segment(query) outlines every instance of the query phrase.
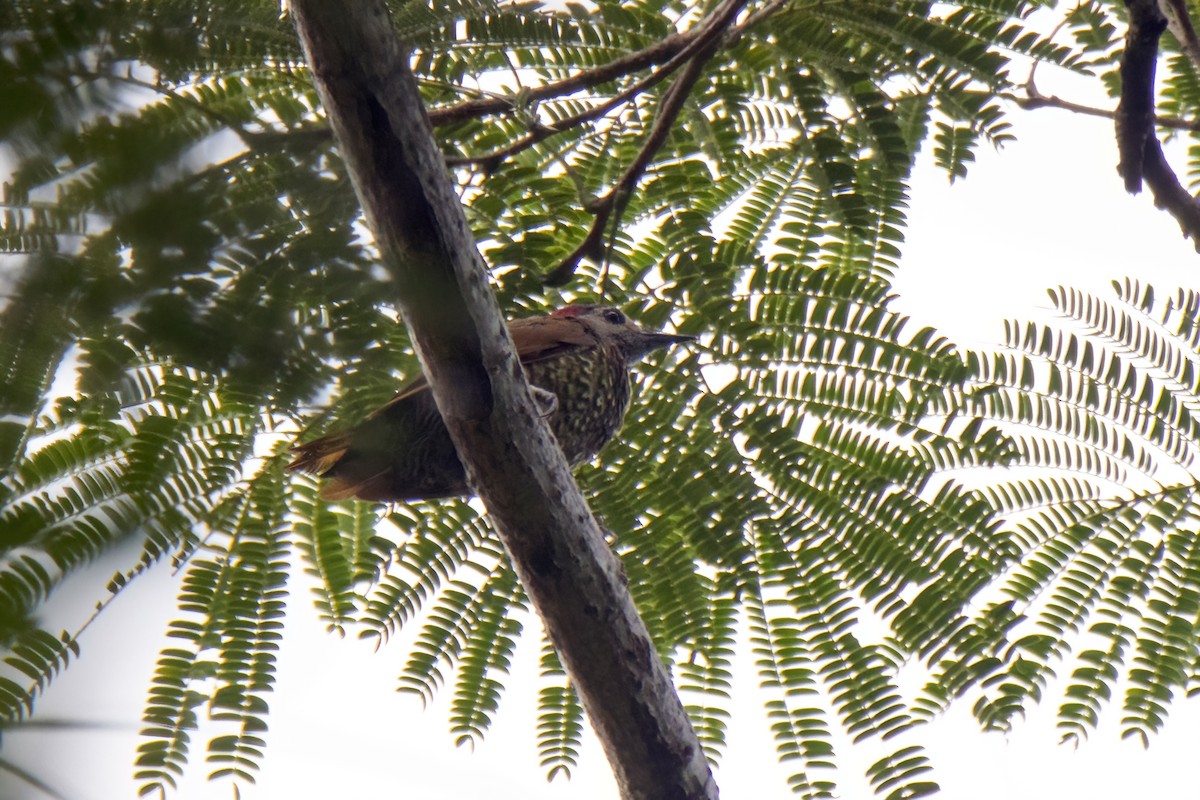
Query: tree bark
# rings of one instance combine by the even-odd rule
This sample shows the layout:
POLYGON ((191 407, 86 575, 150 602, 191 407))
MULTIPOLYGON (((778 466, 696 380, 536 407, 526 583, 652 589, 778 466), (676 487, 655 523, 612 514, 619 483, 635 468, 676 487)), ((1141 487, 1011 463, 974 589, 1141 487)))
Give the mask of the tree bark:
POLYGON ((322 101, 385 264, 393 277, 397 300, 438 405, 472 485, 482 499, 530 599, 540 615, 611 763, 623 798, 715 798, 718 792, 697 737, 625 586, 622 566, 605 542, 547 426, 536 411, 461 206, 453 190, 409 65, 409 52, 396 37, 383 0, 330 3, 325 0, 292 0, 290 8, 322 101))

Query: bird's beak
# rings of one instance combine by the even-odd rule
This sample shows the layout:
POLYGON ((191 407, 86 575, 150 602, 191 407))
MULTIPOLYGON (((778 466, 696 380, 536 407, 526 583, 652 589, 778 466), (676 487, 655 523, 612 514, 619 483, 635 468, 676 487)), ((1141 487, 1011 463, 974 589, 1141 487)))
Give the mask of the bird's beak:
POLYGON ((696 336, 641 331, 639 345, 635 358, 641 358, 655 350, 665 348, 677 344, 687 343, 695 340, 696 336))
POLYGON ((651 344, 651 349, 657 349, 675 344, 680 344, 694 341, 697 337, 690 335, 671 334, 657 333, 648 334, 651 344))

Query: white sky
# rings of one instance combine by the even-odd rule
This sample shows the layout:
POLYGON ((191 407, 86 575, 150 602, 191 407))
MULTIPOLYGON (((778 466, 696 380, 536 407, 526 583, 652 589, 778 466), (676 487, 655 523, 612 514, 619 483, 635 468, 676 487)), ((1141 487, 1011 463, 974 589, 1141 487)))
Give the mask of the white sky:
MULTIPOLYGON (((1116 175, 1111 123, 1052 110, 1014 113, 1017 141, 1000 153, 980 152, 967 180, 952 185, 925 161, 915 177, 906 252, 895 285, 900 296, 896 307, 962 344, 989 347, 1001 342, 1000 319, 1044 317, 1050 306, 1044 288, 1063 283, 1107 292, 1110 278, 1132 275, 1164 290, 1200 284, 1200 260, 1170 217, 1154 208, 1149 196, 1127 197, 1116 175)), ((405 655, 404 636, 376 654, 365 643, 326 636, 311 609, 310 597, 298 583, 293 589, 269 726, 267 754, 256 787, 242 787, 249 800, 329 798, 615 798, 615 787, 600 752, 590 738, 573 781, 547 784, 537 764, 534 711, 537 640, 530 636, 518 650, 508 692, 491 734, 474 754, 455 748, 448 732, 446 693, 424 713, 417 701, 394 692, 405 655)), ((1109 709, 1104 727, 1079 749, 1058 746, 1053 715, 1058 700, 1051 689, 1049 702, 1009 736, 980 733, 965 703, 917 735, 929 747, 944 800, 1188 798, 1200 796, 1192 766, 1200 735, 1200 705, 1176 701, 1166 732, 1153 740, 1149 751, 1118 738, 1119 709, 1109 709)), ((175 581, 161 569, 130 587, 83 637, 84 657, 53 685, 39 706, 43 719, 85 719, 115 725, 114 729, 4 733, 4 757, 33 769, 70 800, 108 800, 137 797, 132 766, 141 710, 166 623, 174 613, 175 581)), ((787 798, 749 673, 737 686, 740 707, 718 781, 726 798, 787 798)), ((204 730, 192 739, 197 754, 178 799, 232 798, 229 782, 204 783, 204 730)), ((846 779, 861 771, 855 752, 840 747, 846 779)), ((115 561, 89 573, 97 590, 117 566, 115 561)), ((842 784, 843 797, 868 797, 866 787, 849 780, 842 784)), ((1070 82, 1054 91, 1070 94, 1070 82)))

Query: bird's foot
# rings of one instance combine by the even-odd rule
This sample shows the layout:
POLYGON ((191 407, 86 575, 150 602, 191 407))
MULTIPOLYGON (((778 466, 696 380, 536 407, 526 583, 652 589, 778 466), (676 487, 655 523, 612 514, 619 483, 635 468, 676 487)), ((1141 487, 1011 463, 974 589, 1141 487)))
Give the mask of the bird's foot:
POLYGON ((557 411, 559 405, 557 395, 550 391, 531 385, 530 390, 539 414, 544 418, 549 417, 557 411))

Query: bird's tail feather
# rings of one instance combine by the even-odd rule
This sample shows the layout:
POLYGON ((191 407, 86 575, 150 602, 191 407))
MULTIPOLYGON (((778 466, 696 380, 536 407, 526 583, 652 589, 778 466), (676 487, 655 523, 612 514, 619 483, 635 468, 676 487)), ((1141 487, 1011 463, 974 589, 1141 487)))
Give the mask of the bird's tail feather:
POLYGON ((328 435, 291 448, 295 458, 285 468, 291 471, 298 471, 326 477, 318 495, 322 500, 335 501, 355 498, 375 501, 386 500, 392 490, 391 465, 362 475, 363 459, 352 457, 350 437, 345 433, 328 435))
POLYGON ((346 434, 340 433, 321 437, 308 443, 295 445, 290 449, 294 455, 293 460, 287 465, 286 470, 320 475, 330 470, 345 454, 349 446, 349 438, 346 434))

